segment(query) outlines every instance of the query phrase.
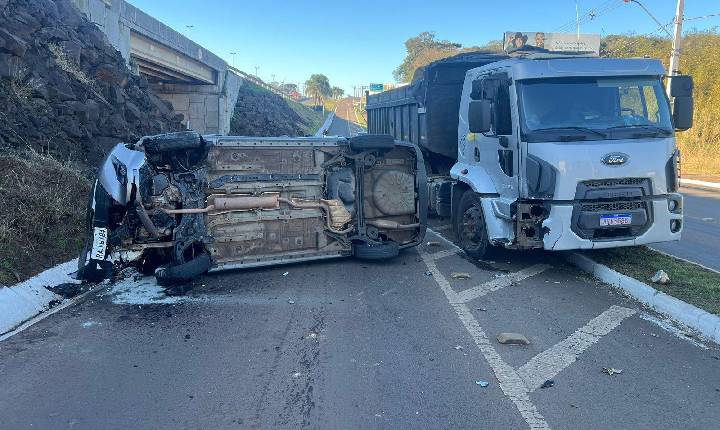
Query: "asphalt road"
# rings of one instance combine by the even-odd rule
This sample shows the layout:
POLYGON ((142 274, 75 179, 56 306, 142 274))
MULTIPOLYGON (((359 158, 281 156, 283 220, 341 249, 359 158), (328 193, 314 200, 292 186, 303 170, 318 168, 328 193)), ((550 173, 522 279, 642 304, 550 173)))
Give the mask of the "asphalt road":
POLYGON ((681 241, 653 245, 654 248, 685 259, 699 263, 720 272, 720 190, 713 190, 690 187, 682 187, 681 192, 684 197, 684 228, 681 241))
MULTIPOLYGON (((99 287, 80 301, 0 343, 0 430, 29 429, 428 429, 451 428, 515 429, 710 429, 720 421, 720 349, 680 330, 621 295, 563 263, 556 252, 503 252, 490 262, 469 260, 445 238, 453 238, 446 219, 434 219, 425 243, 388 262, 370 263, 351 258, 206 275, 196 281, 190 295, 167 298, 152 279, 130 275, 123 281, 99 287), (519 332, 529 339, 530 345, 500 345, 495 338, 500 332, 519 332)), ((688 199, 685 205, 690 215, 695 209, 688 199)))
POLYGON ((356 117, 351 98, 339 99, 335 113, 336 114, 328 130, 328 135, 345 136, 355 136, 360 132, 364 131, 363 127, 359 125, 356 117))
MULTIPOLYGON (((428 233, 430 244, 406 251, 392 261, 377 264, 348 259, 208 275, 198 280, 192 293, 182 298, 166 298, 150 278, 130 279, 92 292, 80 303, 55 314, 0 344, 0 413, 2 429, 191 429, 226 428, 399 429, 476 428, 499 429, 545 428, 564 429, 593 428, 714 429, 720 417, 720 353, 715 345, 703 344, 658 321, 638 305, 559 262, 556 253, 503 253, 493 262, 472 262, 436 234, 428 233), (530 338, 530 345, 499 345, 495 338, 499 332, 519 332, 530 338), (455 279, 451 272, 466 272, 471 279, 455 279), (603 374, 603 367, 623 370, 621 374, 603 374), (553 387, 537 388, 550 379, 553 387)), ((438 230, 448 236, 447 220, 431 220, 438 230)))

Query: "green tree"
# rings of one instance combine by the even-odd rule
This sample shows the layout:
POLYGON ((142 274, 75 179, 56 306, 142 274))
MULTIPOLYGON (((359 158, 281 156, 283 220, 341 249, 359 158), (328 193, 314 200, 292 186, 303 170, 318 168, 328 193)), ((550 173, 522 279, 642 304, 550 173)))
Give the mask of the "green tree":
POLYGON ((332 97, 336 99, 337 99, 341 98, 344 94, 344 90, 341 88, 334 86, 333 86, 331 90, 332 97))
POLYGON ((292 83, 287 83, 282 85, 282 91, 286 93, 298 92, 298 88, 296 84, 292 83))
POLYGON ((316 105, 321 105, 324 99, 331 96, 332 92, 329 80, 324 74, 313 74, 305 83, 305 94, 314 99, 316 105))
POLYGON ((393 72, 394 78, 399 82, 409 82, 418 68, 428 64, 433 61, 451 56, 460 52, 461 45, 447 40, 436 40, 436 35, 432 32, 422 32, 417 36, 408 39, 405 43, 407 53, 403 61, 393 72))

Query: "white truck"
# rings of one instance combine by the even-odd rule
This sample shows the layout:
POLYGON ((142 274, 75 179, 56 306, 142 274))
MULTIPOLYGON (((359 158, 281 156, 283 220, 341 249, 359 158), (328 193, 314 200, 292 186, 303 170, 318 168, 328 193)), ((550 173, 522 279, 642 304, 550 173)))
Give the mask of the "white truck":
POLYGON ((418 71, 410 85, 367 96, 368 133, 387 133, 399 140, 416 143, 423 151, 428 177, 430 213, 450 217, 460 246, 469 254, 480 259, 496 248, 563 250, 618 247, 679 240, 683 229, 683 197, 678 193, 679 157, 674 130, 686 130, 692 126, 692 79, 688 76, 673 76, 670 81, 673 110, 663 84, 665 72, 660 61, 649 59, 616 59, 532 49, 508 54, 468 53, 437 61, 418 71))

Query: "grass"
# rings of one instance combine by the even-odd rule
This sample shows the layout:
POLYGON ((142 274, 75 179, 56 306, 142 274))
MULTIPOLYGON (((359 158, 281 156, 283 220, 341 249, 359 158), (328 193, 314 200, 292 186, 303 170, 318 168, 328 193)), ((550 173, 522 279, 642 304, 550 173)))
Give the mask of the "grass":
POLYGON ((296 112, 300 116, 303 121, 302 127, 305 135, 312 135, 316 133, 323 124, 326 117, 329 113, 327 110, 325 116, 321 111, 316 111, 309 107, 292 100, 287 100, 288 106, 296 112))
POLYGON ((588 251, 588 255, 597 261, 608 266, 621 273, 644 282, 658 290, 717 315, 720 315, 720 274, 705 269, 697 265, 680 260, 663 254, 646 247, 628 247, 603 250, 588 251), (664 270, 669 276, 670 280, 668 284, 654 284, 649 279, 659 270, 664 270))
POLYGON ((29 152, 20 154, 0 154, 0 285, 9 285, 25 279, 47 268, 77 256, 82 243, 85 229, 85 209, 91 186, 89 180, 75 169, 50 157, 29 152))

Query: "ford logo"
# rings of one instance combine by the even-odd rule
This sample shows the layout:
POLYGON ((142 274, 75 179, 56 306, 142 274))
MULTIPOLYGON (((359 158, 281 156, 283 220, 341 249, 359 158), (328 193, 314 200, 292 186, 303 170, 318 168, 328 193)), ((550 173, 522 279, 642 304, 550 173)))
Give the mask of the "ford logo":
POLYGON ((613 152, 615 153, 610 153, 603 156, 601 160, 603 163, 609 166, 617 166, 625 164, 628 161, 629 157, 627 154, 619 152, 613 152))

